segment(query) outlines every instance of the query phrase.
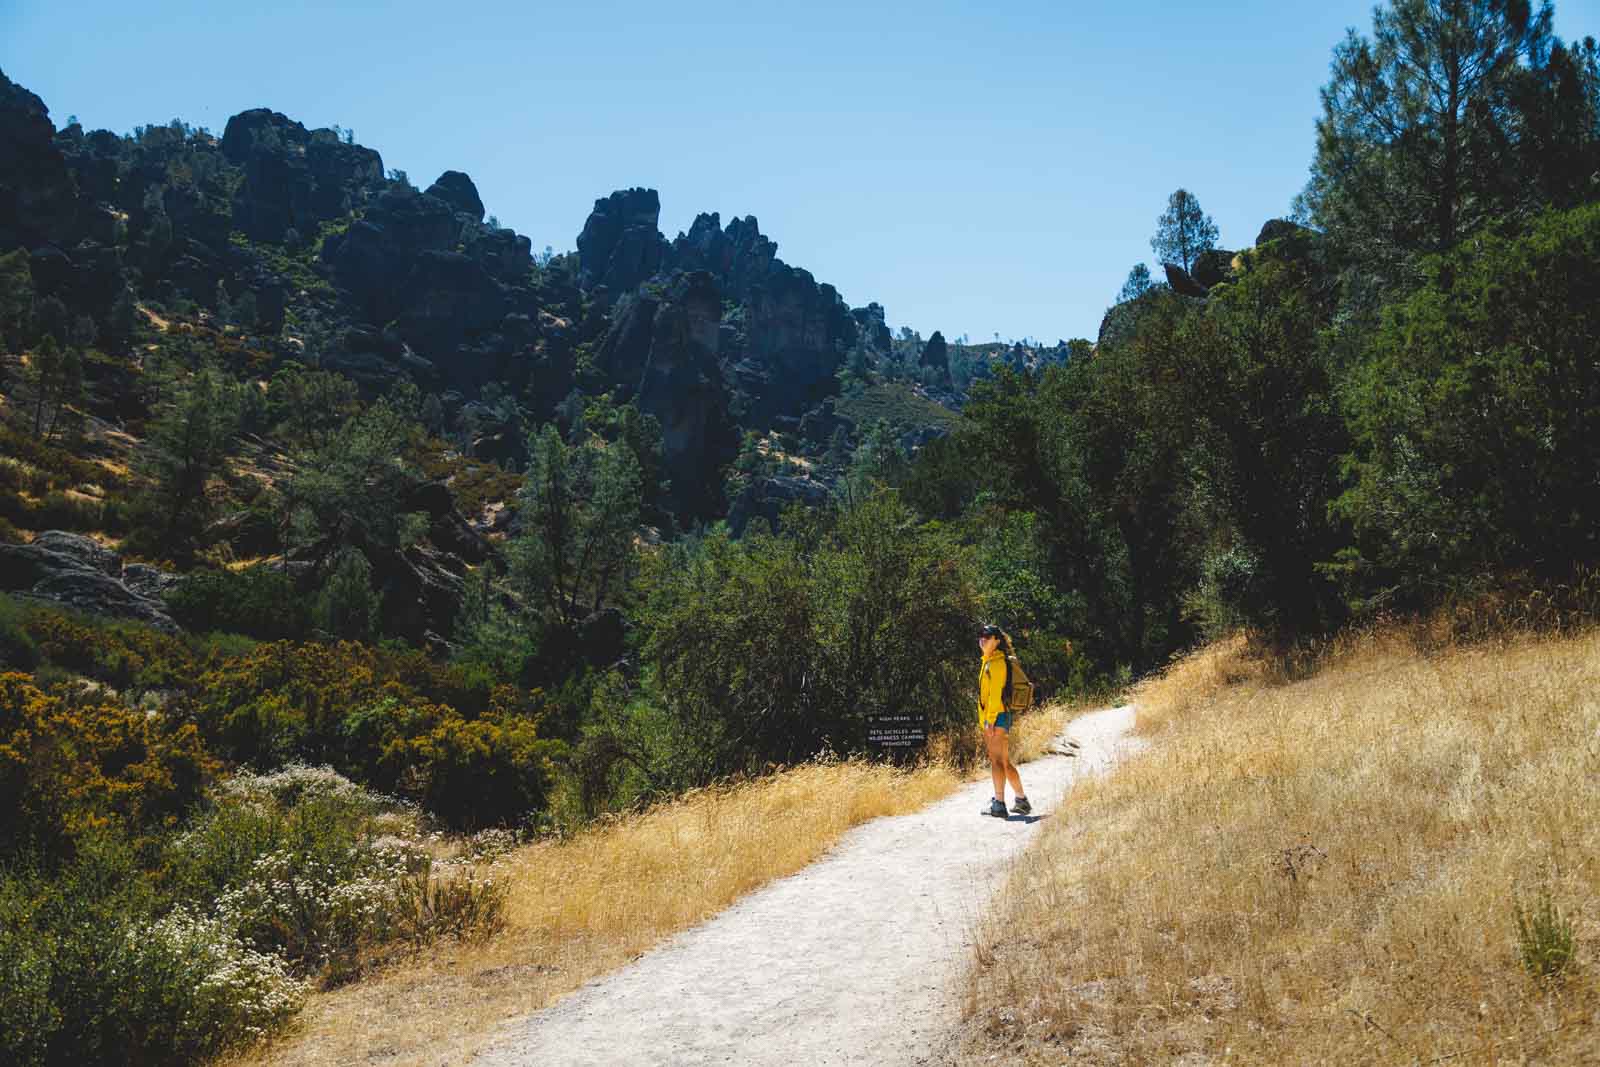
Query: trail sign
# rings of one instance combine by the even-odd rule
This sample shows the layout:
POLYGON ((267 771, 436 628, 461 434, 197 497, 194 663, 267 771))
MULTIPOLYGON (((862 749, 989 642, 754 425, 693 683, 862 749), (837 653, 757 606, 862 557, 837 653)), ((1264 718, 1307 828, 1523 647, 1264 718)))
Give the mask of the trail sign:
POLYGON ((906 713, 867 716, 867 742, 872 747, 887 750, 905 750, 919 747, 926 743, 927 738, 928 718, 926 714, 906 713))

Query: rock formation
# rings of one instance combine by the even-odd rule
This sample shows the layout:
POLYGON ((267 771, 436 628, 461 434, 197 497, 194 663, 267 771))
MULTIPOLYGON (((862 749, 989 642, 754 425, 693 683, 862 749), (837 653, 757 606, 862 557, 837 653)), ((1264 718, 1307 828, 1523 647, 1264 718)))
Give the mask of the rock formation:
POLYGON ((658 229, 660 206, 658 193, 652 189, 635 188, 616 192, 597 201, 577 241, 580 264, 580 285, 589 289, 602 286, 614 294, 630 290, 655 274, 662 264, 668 248, 658 229))
POLYGON ((635 402, 641 411, 656 417, 661 422, 665 472, 672 485, 669 497, 675 508, 696 516, 711 515, 720 501, 719 469, 734 457, 738 435, 728 416, 728 397, 718 359, 719 327, 723 303, 715 281, 707 271, 692 271, 675 275, 671 284, 662 289, 645 288, 620 300, 596 360, 606 377, 622 383, 617 400, 635 402))
POLYGON ((24 545, 0 544, 0 590, 51 601, 92 615, 132 619, 168 632, 178 629, 158 595, 177 579, 142 564, 124 569, 120 556, 84 535, 50 530, 38 535, 33 543, 24 545))
POLYGON ((231 117, 220 144, 225 157, 245 173, 234 202, 233 225, 254 240, 280 242, 292 228, 303 239, 312 238, 322 223, 344 217, 366 203, 385 182, 381 158, 375 150, 342 142, 332 130, 307 131, 303 125, 268 109, 253 109, 231 117))

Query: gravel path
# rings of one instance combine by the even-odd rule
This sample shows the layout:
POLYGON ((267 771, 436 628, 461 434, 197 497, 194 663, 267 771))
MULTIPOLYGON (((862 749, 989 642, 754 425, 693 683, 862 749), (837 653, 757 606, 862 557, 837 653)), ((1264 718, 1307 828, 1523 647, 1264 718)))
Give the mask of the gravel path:
POLYGON ((1091 713, 1072 722, 1063 736, 1080 744, 1079 757, 1048 756, 1020 768, 1035 814, 1003 821, 981 815, 991 791, 986 780, 913 814, 877 819, 851 830, 823 860, 751 894, 711 920, 676 936, 627 967, 582 987, 552 1007, 511 1024, 475 1063, 483 1067, 570 1065, 738 1065, 924 1064, 955 1019, 957 983, 968 965, 974 923, 986 897, 1000 890, 1011 859, 1034 839, 1040 821, 1057 816, 1056 807, 1074 779, 1105 768, 1132 743, 1133 709, 1125 707, 1091 713))

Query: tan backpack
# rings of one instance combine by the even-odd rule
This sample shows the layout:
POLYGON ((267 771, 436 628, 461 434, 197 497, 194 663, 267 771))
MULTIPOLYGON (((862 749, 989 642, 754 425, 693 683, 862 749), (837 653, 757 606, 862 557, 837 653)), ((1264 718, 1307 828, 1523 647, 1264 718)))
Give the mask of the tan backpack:
POLYGON ((1002 637, 1006 652, 1007 676, 1002 691, 1002 703, 1007 712, 1022 712, 1032 709, 1035 694, 1033 684, 1029 680, 1013 647, 1009 636, 1002 631, 1002 637))

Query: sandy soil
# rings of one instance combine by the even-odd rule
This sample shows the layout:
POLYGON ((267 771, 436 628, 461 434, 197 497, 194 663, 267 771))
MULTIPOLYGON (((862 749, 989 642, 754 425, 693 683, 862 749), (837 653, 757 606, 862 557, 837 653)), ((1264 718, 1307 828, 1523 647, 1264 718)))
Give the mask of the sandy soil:
POLYGON ((1126 707, 1092 713, 1072 721, 1064 736, 1080 744, 1079 757, 1050 756, 1020 769, 1035 813, 1001 820, 983 815, 991 789, 985 780, 913 815, 877 819, 853 830, 826 857, 799 873, 755 892, 715 918, 672 939, 618 972, 589 983, 552 1007, 509 1025, 476 1063, 485 1067, 520 1065, 714 1064, 775 1065, 928 1063, 956 1021, 958 984, 969 962, 974 926, 988 896, 1001 890, 1010 860, 1033 840, 1042 819, 1071 817, 1062 800, 1074 780, 1104 769, 1132 745, 1133 709, 1126 707))

